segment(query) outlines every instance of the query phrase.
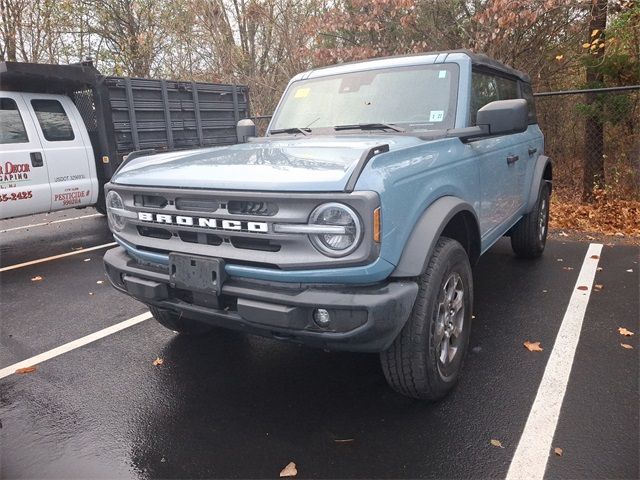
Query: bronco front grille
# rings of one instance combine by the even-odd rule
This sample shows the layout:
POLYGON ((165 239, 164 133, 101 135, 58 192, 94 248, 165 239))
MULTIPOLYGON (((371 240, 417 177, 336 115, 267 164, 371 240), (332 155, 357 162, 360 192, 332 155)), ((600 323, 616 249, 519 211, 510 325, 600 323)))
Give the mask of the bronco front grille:
POLYGON ((236 264, 260 266, 272 265, 282 269, 324 267, 331 265, 352 265, 368 263, 378 257, 379 245, 374 243, 370 234, 374 209, 379 206, 378 195, 372 192, 334 193, 292 193, 225 191, 208 191, 192 189, 133 187, 107 184, 107 190, 114 189, 122 196, 125 209, 131 212, 124 229, 116 233, 126 241, 139 247, 165 253, 177 252, 222 258, 236 264), (274 224, 307 225, 311 214, 321 203, 343 202, 355 210, 363 222, 364 239, 353 253, 343 258, 329 258, 315 249, 307 233, 274 231, 274 224))

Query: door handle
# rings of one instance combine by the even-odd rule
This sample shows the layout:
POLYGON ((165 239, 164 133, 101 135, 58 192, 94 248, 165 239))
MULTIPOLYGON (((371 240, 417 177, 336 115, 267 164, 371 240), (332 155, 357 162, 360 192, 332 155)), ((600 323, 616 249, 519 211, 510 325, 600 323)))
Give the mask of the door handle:
POLYGON ((508 165, 512 165, 513 164, 519 160, 519 156, 517 155, 508 155, 507 158, 507 163, 508 165))
POLYGON ((30 153, 31 163, 33 167, 42 167, 43 165, 43 158, 41 152, 32 152, 30 153))
POLYGON ((534 155, 537 151, 537 148, 530 147, 529 146, 528 151, 529 156, 530 156, 534 155))

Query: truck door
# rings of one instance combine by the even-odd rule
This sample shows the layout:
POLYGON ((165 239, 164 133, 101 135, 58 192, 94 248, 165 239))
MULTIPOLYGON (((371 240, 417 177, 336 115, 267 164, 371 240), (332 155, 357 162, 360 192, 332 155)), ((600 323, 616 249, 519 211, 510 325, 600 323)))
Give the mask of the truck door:
POLYGON ((51 185, 51 211, 74 207, 88 206, 96 201, 98 193, 95 178, 95 169, 92 150, 81 119, 69 97, 56 95, 25 93, 24 96, 37 127, 40 139, 44 148, 48 172, 51 185))
POLYGON ((34 124, 24 101, 21 93, 7 92, 0 92, 0 218, 6 218, 44 212, 49 212, 51 204, 51 194, 48 173, 41 143, 34 124))
MULTIPOLYGON (((522 206, 526 168, 525 139, 521 133, 487 138, 472 142, 468 146, 479 160, 480 182, 480 221, 481 235, 490 237, 492 232, 513 219, 522 206)), ((488 73, 473 71, 472 76, 471 125, 475 125, 475 117, 479 108, 493 101, 518 98, 517 82, 488 73)))

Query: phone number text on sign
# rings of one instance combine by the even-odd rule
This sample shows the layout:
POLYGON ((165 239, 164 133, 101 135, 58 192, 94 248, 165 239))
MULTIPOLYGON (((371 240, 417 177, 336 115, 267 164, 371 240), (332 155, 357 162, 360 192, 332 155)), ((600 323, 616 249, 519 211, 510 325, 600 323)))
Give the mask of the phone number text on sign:
POLYGON ((31 199, 33 195, 32 196, 32 191, 24 191, 22 192, 14 192, 10 194, 0 194, 0 202, 16 201, 21 200, 31 199))

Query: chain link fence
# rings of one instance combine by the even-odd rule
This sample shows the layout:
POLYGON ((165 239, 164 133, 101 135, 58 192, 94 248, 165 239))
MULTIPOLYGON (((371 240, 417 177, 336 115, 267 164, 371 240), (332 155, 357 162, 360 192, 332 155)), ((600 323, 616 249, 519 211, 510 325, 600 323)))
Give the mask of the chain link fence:
MULTIPOLYGON (((556 197, 564 201, 591 200, 594 190, 604 191, 609 199, 640 200, 640 85, 624 87, 535 93, 538 122, 545 136, 545 153, 554 161, 554 189, 556 197)), ((264 135, 271 116, 252 117, 256 123, 258 135, 264 135)))
POLYGON ((554 162, 554 189, 559 199, 569 201, 590 200, 595 190, 604 191, 609 199, 640 200, 640 86, 609 88, 539 93, 535 95, 538 121, 545 136, 545 152, 554 162))

